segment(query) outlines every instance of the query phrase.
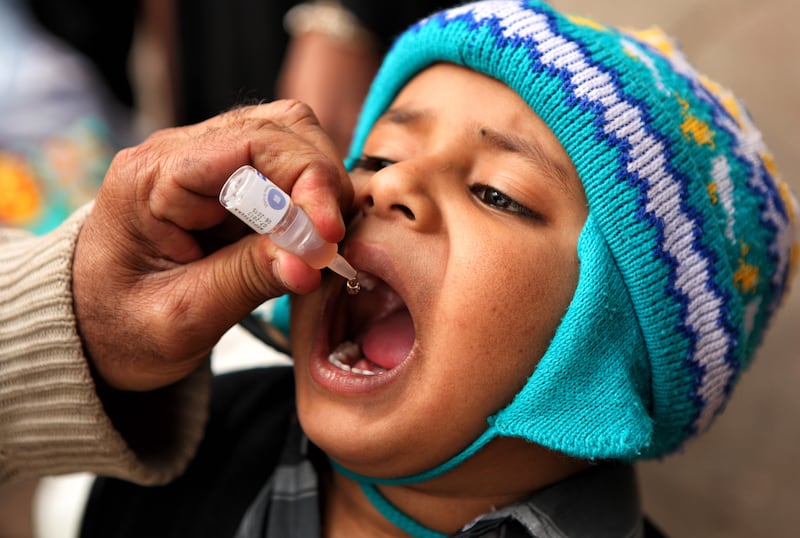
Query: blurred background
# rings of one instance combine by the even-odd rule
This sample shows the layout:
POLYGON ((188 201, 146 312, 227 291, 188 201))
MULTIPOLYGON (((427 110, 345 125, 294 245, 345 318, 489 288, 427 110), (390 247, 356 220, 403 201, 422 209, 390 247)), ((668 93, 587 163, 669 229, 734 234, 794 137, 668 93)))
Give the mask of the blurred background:
MULTIPOLYGON (((198 17, 201 10, 219 23, 244 2, 175 0, 175 10, 159 0, 121 3, 83 2, 109 21, 128 16, 130 24, 97 26, 98 39, 107 40, 109 55, 120 41, 132 43, 126 62, 112 62, 115 82, 97 75, 97 49, 90 60, 79 50, 60 51, 60 68, 44 69, 61 43, 40 26, 42 15, 62 31, 76 31, 53 22, 68 20, 53 5, 66 9, 70 2, 30 0, 42 12, 32 18, 20 17, 25 0, 0 0, 0 159, 0 219, 43 232, 93 194, 113 153, 158 128, 196 120, 241 100, 242 94, 228 95, 232 103, 201 102, 214 88, 214 74, 230 71, 235 62, 252 71, 268 66, 270 84, 274 83, 287 50, 286 37, 267 55, 257 38, 213 51, 199 42, 214 33, 214 25, 193 24, 193 31, 176 35, 175 18, 198 17), (71 102, 71 115, 60 117, 40 103, 44 98, 62 104, 71 102), (185 66, 176 68, 175 48, 191 59, 192 75, 185 66), (34 95, 26 87, 47 88, 55 79, 61 83, 46 96, 34 95), (32 177, 47 183, 48 198, 30 187, 32 177), (48 207, 48 218, 33 216, 36 205, 48 207), (8 106, 14 91, 28 98, 8 106), (263 51, 246 57, 249 47, 263 51), (186 46, 192 35, 197 47, 186 46), (13 134, 20 124, 28 129, 13 134), (38 134, 31 129, 41 120, 38 134)), ((740 538, 757 536, 794 537, 800 528, 800 398, 796 397, 800 376, 800 278, 774 322, 756 358, 737 387, 727 409, 706 434, 672 457, 639 465, 645 510, 670 537, 740 538)), ((780 171, 796 193, 800 193, 800 44, 797 30, 800 2, 787 0, 551 0, 557 8, 612 24, 639 28, 656 24, 678 39, 685 53, 699 70, 731 89, 745 102, 775 156, 780 171)), ((41 538, 74 537, 82 499, 90 476, 75 476, 0 487, 0 538, 34 536, 41 538)), ((281 360, 279 356, 263 356, 245 334, 233 332, 221 344, 219 354, 281 360)), ((444 2, 420 2, 409 8, 412 17, 444 2)), ((293 3, 264 1, 261 8, 282 13, 293 3)), ((271 99, 273 87, 244 96, 271 99)), ((247 30, 257 31, 260 19, 254 15, 247 30)), ((387 41, 395 30, 377 25, 387 41)), ((227 359, 225 369, 247 366, 227 359)), ((364 63, 372 66, 376 58, 366 57, 364 63)))

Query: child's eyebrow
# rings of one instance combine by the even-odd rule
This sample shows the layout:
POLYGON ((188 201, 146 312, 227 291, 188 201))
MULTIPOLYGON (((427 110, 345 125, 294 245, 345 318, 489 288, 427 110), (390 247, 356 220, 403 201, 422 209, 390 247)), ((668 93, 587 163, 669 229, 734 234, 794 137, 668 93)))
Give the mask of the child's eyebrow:
MULTIPOLYGON (((572 196, 576 195, 575 184, 577 180, 573 181, 571 172, 551 157, 537 141, 509 133, 503 133, 487 127, 482 127, 478 125, 475 129, 484 143, 491 148, 501 151, 518 154, 529 162, 546 176, 555 180, 555 184, 567 194, 572 196)), ((388 109, 375 123, 387 122, 392 124, 414 126, 424 122, 434 114, 431 109, 400 106, 388 109)))
POLYGON ((505 152, 518 154, 533 164, 533 166, 540 170, 546 175, 556 180, 556 184, 568 194, 574 195, 574 181, 571 181, 571 174, 559 163, 552 158, 536 140, 532 140, 509 133, 502 133, 486 127, 481 127, 478 131, 483 142, 490 147, 505 152))
POLYGON ((416 109, 401 107, 395 107, 387 110, 382 116, 378 118, 377 122, 381 122, 386 121, 392 123, 404 125, 418 123, 431 114, 430 112, 425 109, 416 109))

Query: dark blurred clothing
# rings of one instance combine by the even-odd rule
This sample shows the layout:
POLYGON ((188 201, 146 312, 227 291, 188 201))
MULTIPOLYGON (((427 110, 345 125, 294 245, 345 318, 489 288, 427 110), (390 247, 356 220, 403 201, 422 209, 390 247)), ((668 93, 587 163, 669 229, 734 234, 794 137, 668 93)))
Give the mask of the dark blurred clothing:
MULTIPOLYGON (((176 124, 195 123, 241 103, 272 100, 275 96, 275 86, 289 39, 283 27, 283 17, 288 10, 300 2, 289 0, 175 0, 177 78, 179 101, 175 116, 176 124)), ((112 91, 123 102, 135 107, 134 97, 127 73, 127 60, 137 19, 141 16, 140 1, 124 0, 110 3, 97 0, 31 0, 35 14, 54 34, 70 42, 92 60, 105 77, 112 91)), ((444 1, 416 0, 389 4, 365 0, 347 0, 342 2, 379 40, 384 50, 399 32, 420 18, 451 2, 444 1)))

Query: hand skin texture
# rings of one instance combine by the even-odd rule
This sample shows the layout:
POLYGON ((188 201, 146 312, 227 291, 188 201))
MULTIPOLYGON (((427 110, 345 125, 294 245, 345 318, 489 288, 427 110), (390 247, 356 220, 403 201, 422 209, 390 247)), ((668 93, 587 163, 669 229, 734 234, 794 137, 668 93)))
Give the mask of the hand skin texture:
POLYGON ((218 203, 218 193, 228 176, 241 165, 252 164, 292 196, 294 202, 304 208, 324 239, 337 243, 345 235, 341 209, 350 205, 353 190, 333 143, 322 130, 311 109, 298 101, 286 100, 258 106, 236 109, 199 124, 157 132, 138 146, 121 151, 112 162, 76 245, 73 276, 74 306, 83 343, 97 376, 112 388, 127 390, 153 390, 180 380, 201 365, 224 332, 265 300, 288 292, 304 294, 318 287, 321 275, 295 256, 279 249, 266 237, 250 233, 218 203))

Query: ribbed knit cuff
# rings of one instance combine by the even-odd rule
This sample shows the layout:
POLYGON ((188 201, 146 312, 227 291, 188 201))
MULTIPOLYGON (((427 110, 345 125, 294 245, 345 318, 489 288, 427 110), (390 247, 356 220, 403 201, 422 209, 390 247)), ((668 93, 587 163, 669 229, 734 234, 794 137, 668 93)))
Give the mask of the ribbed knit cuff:
MULTIPOLYGON (((116 476, 147 484, 162 483, 174 477, 188 464, 199 442, 207 415, 210 371, 205 369, 157 395, 161 402, 167 390, 171 406, 149 417, 156 429, 163 429, 166 422, 174 433, 169 439, 170 446, 148 448, 144 457, 130 447, 148 444, 125 438, 116 430, 100 399, 76 328, 71 291, 72 258, 79 231, 92 206, 86 206, 77 212, 55 231, 40 237, 13 230, 0 229, 0 483, 19 478, 85 471, 116 476)), ((153 397, 149 392, 126 397, 129 403, 140 397, 143 404, 153 397)), ((141 405, 145 409, 153 409, 153 405, 141 405)), ((120 412, 130 412, 130 405, 120 412)))

